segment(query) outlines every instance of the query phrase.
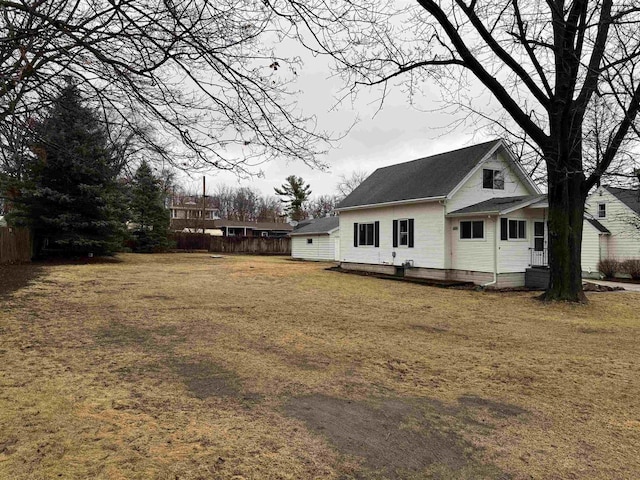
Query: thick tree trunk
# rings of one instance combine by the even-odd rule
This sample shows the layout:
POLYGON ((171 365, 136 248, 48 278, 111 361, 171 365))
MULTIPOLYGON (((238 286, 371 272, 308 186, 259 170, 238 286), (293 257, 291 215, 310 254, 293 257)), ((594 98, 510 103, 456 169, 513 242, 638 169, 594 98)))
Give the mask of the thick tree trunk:
POLYGON ((581 171, 569 171, 568 164, 577 164, 575 161, 552 162, 552 165, 564 165, 568 168, 550 168, 548 175, 549 220, 548 227, 549 236, 548 240, 549 252, 550 284, 541 299, 549 301, 587 302, 582 286, 581 249, 585 200, 587 195, 583 192, 584 182, 584 176, 581 171))

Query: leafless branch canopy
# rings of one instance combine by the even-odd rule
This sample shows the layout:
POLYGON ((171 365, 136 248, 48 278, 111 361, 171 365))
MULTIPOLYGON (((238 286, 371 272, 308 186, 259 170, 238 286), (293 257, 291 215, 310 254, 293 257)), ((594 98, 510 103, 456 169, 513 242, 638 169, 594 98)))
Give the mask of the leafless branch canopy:
POLYGON ((404 87, 412 100, 426 84, 443 86, 448 105, 462 106, 476 113, 487 112, 486 105, 475 105, 466 88, 469 73, 497 101, 508 116, 488 115, 535 146, 544 157, 548 170, 585 175, 584 188, 588 191, 608 171, 632 171, 628 161, 639 140, 637 115, 640 103, 640 5, 637 1, 589 0, 422 0, 401 3, 384 0, 375 2, 353 1, 345 2, 274 0, 273 9, 292 24, 292 31, 316 52, 331 55, 336 61, 338 70, 346 79, 351 93, 360 86, 383 86, 385 90, 392 85, 404 87), (567 164, 557 158, 573 158, 567 164))
POLYGON ((314 117, 304 117, 297 108, 292 87, 301 64, 298 58, 278 55, 280 19, 260 0, 0 0, 0 123, 27 122, 37 117, 62 84, 73 79, 96 106, 111 114, 110 123, 117 121, 137 134, 148 153, 159 154, 176 165, 192 169, 212 167, 246 173, 254 166, 275 157, 300 160, 312 166, 322 166, 316 156, 326 148, 327 136, 316 132, 314 117))

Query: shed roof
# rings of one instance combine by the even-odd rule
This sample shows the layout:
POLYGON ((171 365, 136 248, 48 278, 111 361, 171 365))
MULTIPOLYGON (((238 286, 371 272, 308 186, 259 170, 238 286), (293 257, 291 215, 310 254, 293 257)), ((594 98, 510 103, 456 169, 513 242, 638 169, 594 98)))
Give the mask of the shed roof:
POLYGON ((349 195, 338 205, 339 209, 352 207, 447 196, 476 166, 480 161, 499 144, 501 139, 488 142, 407 162, 380 168, 366 179, 349 195))
POLYGON ((339 216, 331 216, 316 219, 300 228, 297 229, 290 233, 290 235, 319 235, 328 234, 339 227, 339 216))
POLYGON ((598 221, 595 219, 591 217, 585 216, 585 220, 586 220, 595 228, 601 233, 610 234, 611 232, 603 225, 598 221))
POLYGON ((504 214, 522 208, 526 207, 546 199, 546 195, 545 194, 534 195, 507 197, 492 198, 463 208, 449 213, 448 215, 455 216, 460 216, 478 214, 504 214))

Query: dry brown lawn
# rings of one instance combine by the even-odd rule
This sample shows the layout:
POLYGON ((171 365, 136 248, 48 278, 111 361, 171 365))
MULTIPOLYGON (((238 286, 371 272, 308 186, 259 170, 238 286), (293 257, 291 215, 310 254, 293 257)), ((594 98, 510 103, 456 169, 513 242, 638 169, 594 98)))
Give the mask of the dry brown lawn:
POLYGON ((117 262, 82 265, 39 265, 0 270, 0 284, 12 284, 0 292, 0 479, 102 478, 107 479, 305 479, 530 478, 541 479, 640 478, 640 293, 593 293, 587 306, 540 304, 531 293, 503 294, 441 289, 326 271, 327 264, 294 262, 283 258, 233 257, 214 259, 206 254, 172 254, 164 255, 122 255, 117 262), (22 283, 7 279, 20 270, 22 283))

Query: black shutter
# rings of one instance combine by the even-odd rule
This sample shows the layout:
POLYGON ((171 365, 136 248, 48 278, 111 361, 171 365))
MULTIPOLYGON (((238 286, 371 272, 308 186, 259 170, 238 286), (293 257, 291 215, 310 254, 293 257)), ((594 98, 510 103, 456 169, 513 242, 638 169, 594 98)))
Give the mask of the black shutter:
POLYGON ((394 248, 398 247, 398 220, 393 220, 393 246, 394 248))
POLYGON ((375 247, 379 247, 379 227, 380 223, 379 221, 375 221, 374 226, 374 245, 375 247))
POLYGON ((501 233, 500 233, 502 241, 508 240, 508 219, 506 218, 501 218, 501 233))
POLYGON ((408 247, 413 249, 414 245, 414 219, 409 219, 408 222, 408 247))
POLYGON ((358 247, 358 223, 354 223, 354 238, 353 243, 354 247, 358 247))

